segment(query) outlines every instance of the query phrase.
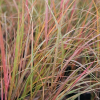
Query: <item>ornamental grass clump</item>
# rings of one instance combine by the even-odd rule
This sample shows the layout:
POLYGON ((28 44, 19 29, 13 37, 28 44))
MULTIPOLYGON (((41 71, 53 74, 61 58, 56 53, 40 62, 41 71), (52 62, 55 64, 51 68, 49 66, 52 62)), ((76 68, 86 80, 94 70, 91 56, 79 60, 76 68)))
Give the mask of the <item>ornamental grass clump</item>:
POLYGON ((87 97, 91 100, 95 100, 100 98, 99 87, 100 89, 100 62, 99 64, 100 56, 100 14, 100 0, 83 0, 85 1, 79 0, 9 0, 0 0, 0 59, 0 85, 1 83, 0 94, 1 100, 43 100, 81 100, 87 97))

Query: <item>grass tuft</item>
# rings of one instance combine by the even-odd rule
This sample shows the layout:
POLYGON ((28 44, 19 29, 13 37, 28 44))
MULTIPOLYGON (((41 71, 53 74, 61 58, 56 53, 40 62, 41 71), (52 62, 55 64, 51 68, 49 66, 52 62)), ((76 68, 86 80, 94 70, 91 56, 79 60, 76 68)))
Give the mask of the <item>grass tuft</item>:
POLYGON ((100 45, 100 36, 99 32, 100 24, 99 25, 100 19, 100 1, 98 0, 50 0, 8 0, 1 0, 0 3, 0 68, 0 82, 1 86, 0 91, 0 99, 11 100, 43 100, 73 100, 76 98, 80 100, 81 96, 85 96, 86 94, 90 94, 91 100, 95 100, 100 98, 99 92, 100 84, 100 71, 99 73, 100 67, 100 51, 99 53, 100 45))

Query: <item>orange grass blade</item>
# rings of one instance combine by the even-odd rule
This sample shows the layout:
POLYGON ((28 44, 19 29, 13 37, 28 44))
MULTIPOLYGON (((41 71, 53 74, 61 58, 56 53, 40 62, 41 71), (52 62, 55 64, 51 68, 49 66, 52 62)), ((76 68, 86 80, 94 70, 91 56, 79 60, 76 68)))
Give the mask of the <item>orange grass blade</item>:
POLYGON ((45 18, 45 34, 46 46, 48 42, 48 35, 47 37, 48 31, 48 0, 46 0, 45 6, 46 5, 45 18))

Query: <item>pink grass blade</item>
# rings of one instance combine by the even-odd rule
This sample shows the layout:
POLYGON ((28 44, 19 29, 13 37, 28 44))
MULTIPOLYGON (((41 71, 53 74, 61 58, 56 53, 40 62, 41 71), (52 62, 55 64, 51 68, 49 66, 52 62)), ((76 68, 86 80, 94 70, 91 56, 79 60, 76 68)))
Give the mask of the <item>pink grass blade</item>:
POLYGON ((61 0, 60 8, 60 12, 61 11, 63 3, 63 0, 61 0))
POLYGON ((71 12, 71 19, 73 15, 75 10, 76 3, 75 1, 71 12))
POLYGON ((5 91, 5 100, 7 100, 7 96, 8 86, 8 77, 7 72, 6 63, 5 52, 4 47, 3 36, 1 28, 1 24, 0 26, 0 42, 1 54, 2 59, 1 57, 2 60, 3 68, 4 77, 5 91))
POLYGON ((66 8, 70 0, 67 0, 67 1, 64 6, 64 8, 66 8))
POLYGON ((60 9, 61 13, 60 16, 61 18, 63 11, 62 13, 63 6, 63 2, 65 1, 61 0, 60 9))
POLYGON ((1 79, 1 100, 3 100, 3 83, 2 85, 3 81, 2 83, 2 77, 1 79))

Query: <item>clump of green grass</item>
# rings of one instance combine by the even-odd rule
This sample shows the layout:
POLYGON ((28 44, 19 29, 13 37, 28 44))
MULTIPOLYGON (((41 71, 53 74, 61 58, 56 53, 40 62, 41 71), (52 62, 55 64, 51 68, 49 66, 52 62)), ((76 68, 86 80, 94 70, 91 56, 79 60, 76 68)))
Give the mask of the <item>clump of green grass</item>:
POLYGON ((69 98, 67 96, 66 100, 74 99, 87 92, 89 92, 93 95, 92 98, 93 99, 99 98, 98 92, 100 82, 99 79, 99 70, 100 70, 99 66, 100 52, 99 53, 100 46, 99 21, 99 15, 100 17, 99 10, 100 12, 99 4, 100 2, 95 0, 85 0, 84 2, 81 0, 23 0, 19 1, 13 0, 9 1, 5 0, 6 1, 0 0, 0 15, 1 13, 0 20, 1 18, 0 25, 1 23, 0 30, 0 58, 1 74, 0 78, 1 84, 1 100, 5 99, 6 100, 23 100, 28 99, 32 100, 37 98, 39 100, 61 100, 69 94, 75 93, 77 94, 69 98))

